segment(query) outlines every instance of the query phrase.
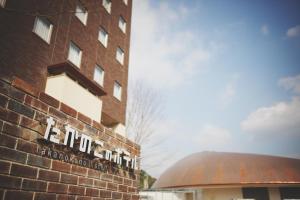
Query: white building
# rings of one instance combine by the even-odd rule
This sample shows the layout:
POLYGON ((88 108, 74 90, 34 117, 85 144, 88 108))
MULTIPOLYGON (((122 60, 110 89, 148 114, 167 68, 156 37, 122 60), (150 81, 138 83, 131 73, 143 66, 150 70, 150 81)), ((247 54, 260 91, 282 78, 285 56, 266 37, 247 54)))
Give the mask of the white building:
POLYGON ((177 162, 163 173, 155 183, 151 190, 140 192, 141 199, 158 200, 239 200, 243 199, 268 200, 291 200, 300 199, 300 159, 289 158, 273 156, 249 154, 235 153, 202 152, 193 154, 177 162))

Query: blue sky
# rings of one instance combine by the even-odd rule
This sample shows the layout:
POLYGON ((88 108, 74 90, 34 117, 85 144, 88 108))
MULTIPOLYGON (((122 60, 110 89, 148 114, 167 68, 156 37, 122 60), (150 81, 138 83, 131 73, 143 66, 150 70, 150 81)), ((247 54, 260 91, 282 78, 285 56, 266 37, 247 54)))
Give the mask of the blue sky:
POLYGON ((137 0, 133 4, 132 26, 129 79, 131 84, 140 79, 163 95, 165 107, 164 119, 157 122, 155 136, 152 138, 153 142, 162 138, 166 138, 163 143, 150 152, 155 155, 144 160, 149 163, 163 163, 157 166, 148 167, 147 163, 143 163, 147 171, 158 177, 166 168, 179 159, 191 153, 208 150, 213 151, 245 152, 300 157, 300 5, 299 1, 243 1, 237 0, 221 1, 181 1, 167 0, 163 1, 137 0))

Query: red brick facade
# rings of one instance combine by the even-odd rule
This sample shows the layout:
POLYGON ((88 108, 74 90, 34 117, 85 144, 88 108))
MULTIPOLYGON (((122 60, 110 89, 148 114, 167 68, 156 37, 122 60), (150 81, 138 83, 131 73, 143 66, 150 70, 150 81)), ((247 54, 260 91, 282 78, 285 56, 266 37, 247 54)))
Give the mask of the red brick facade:
POLYGON ((29 83, 39 90, 44 91, 47 77, 47 67, 56 64, 65 62, 67 60, 69 45, 72 40, 83 51, 80 69, 81 73, 92 81, 96 64, 100 65, 105 71, 104 83, 103 87, 107 95, 100 97, 103 101, 102 122, 107 125, 118 123, 125 123, 125 115, 127 96, 128 69, 131 17, 132 1, 128 0, 127 6, 122 0, 113 0, 110 15, 102 5, 102 0, 97 1, 87 0, 76 1, 74 0, 45 0, 41 1, 31 0, 7 0, 4 8, 0 7, 0 68, 0 72, 1 76, 11 77, 17 76, 29 83), (53 25, 53 30, 49 44, 33 32, 33 28, 36 16, 45 16, 53 25), (85 26, 75 15, 75 10, 77 2, 81 2, 88 12, 87 24, 85 26), (108 46, 104 47, 98 40, 98 33, 101 26, 109 33, 108 46), (122 85, 122 100, 120 101, 113 97, 113 90, 114 80, 122 85), (116 59, 116 49, 119 47, 123 48, 125 54, 123 66, 116 59), (123 33, 118 26, 118 22, 121 15, 126 21, 126 33, 123 33))
POLYGON ((64 124, 69 124, 76 129, 105 142, 105 148, 109 149, 114 147, 119 146, 127 150, 133 155, 139 156, 140 147, 129 140, 119 135, 114 133, 99 123, 92 120, 44 93, 37 90, 29 84, 15 77, 13 81, 1 80, 0 83, 0 190, 0 199, 5 200, 62 200, 66 199, 70 200, 77 199, 89 200, 112 199, 124 199, 133 200, 138 199, 137 189, 139 177, 138 176, 138 170, 132 171, 121 168, 107 168, 107 170, 97 170, 74 163, 72 164, 60 159, 53 159, 46 155, 41 155, 41 149, 46 147, 59 152, 67 152, 71 155, 75 154, 67 149, 44 143, 39 140, 43 139, 46 126, 46 120, 48 116, 52 116, 60 127, 64 124))

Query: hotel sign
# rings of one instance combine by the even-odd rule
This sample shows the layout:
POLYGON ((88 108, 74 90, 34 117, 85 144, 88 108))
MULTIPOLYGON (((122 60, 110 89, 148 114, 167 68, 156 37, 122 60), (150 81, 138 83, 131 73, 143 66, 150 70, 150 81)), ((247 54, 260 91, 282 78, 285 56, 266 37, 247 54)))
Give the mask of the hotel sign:
MULTIPOLYGON (((78 145, 73 145, 79 143, 79 146, 76 150, 78 150, 83 153, 87 155, 114 163, 120 166, 126 167, 134 170, 138 169, 137 162, 137 156, 132 157, 129 152, 124 149, 120 148, 116 148, 113 150, 104 149, 104 142, 100 140, 94 140, 91 136, 81 133, 74 129, 69 125, 64 126, 65 131, 65 135, 63 141, 61 141, 61 130, 56 127, 54 119, 50 116, 47 120, 47 125, 44 136, 44 139, 53 143, 63 145, 73 149, 78 145)), ((51 149, 45 149, 42 151, 42 155, 51 155, 50 158, 60 157, 59 153, 56 152, 57 155, 54 157, 53 154, 53 150, 51 154, 51 149)), ((78 160, 79 164, 84 165, 85 160, 78 160)), ((62 161, 66 159, 67 155, 60 154, 62 155, 62 161)))

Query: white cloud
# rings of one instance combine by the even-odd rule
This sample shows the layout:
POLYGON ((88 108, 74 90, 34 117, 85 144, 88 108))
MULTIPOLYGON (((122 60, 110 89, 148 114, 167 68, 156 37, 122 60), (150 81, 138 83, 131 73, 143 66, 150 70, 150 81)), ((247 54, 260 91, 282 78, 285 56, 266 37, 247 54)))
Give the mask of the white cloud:
POLYGON ((289 28, 286 33, 286 36, 291 38, 295 37, 299 37, 300 35, 300 25, 296 25, 296 26, 289 28))
POLYGON ((294 97, 291 102, 283 102, 277 103, 269 107, 262 107, 251 113, 245 120, 241 122, 241 126, 242 130, 246 131, 251 133, 264 135, 269 134, 274 134, 274 136, 279 135, 300 135, 300 97, 294 97))
POLYGON ((224 90, 221 95, 221 103, 223 107, 226 107, 227 106, 232 102, 235 95, 236 94, 235 85, 235 84, 231 82, 227 84, 224 90))
MULTIPOLYGON (((291 98, 293 99, 289 102, 281 102, 273 104, 272 106, 262 107, 251 113, 245 120, 241 122, 241 128, 245 131, 256 134, 263 135, 274 134, 274 136, 289 135, 295 135, 300 136, 300 96, 291 98)), ((278 82, 278 85, 284 88, 284 89, 293 91, 296 95, 300 94, 300 74, 295 76, 281 78, 278 82)))
POLYGON ((264 35, 269 35, 269 31, 270 33, 268 26, 264 24, 265 25, 262 25, 261 29, 261 33, 264 35))
POLYGON ((188 15, 187 8, 183 5, 173 8, 166 2, 161 2, 158 7, 152 7, 147 0, 135 1, 133 3, 132 32, 130 71, 130 79, 142 79, 155 87, 162 89, 171 88, 179 85, 192 78, 202 68, 204 63, 208 61, 211 57, 211 48, 208 44, 208 47, 203 44, 198 34, 188 30, 185 25, 188 20, 188 15))
POLYGON ((294 93, 299 94, 300 94, 300 73, 299 75, 291 77, 286 77, 279 80, 278 84, 287 90, 292 90, 294 93))
POLYGON ((230 132, 226 129, 213 125, 209 124, 205 124, 200 130, 198 135, 197 136, 197 141, 200 146, 201 149, 210 150, 218 150, 222 149, 227 146, 227 144, 231 142, 232 136, 230 132))
POLYGON ((234 74, 230 81, 226 84, 224 90, 221 92, 220 97, 221 106, 224 108, 226 107, 233 102, 233 100, 236 94, 236 88, 237 82, 239 78, 239 76, 238 74, 234 74))

